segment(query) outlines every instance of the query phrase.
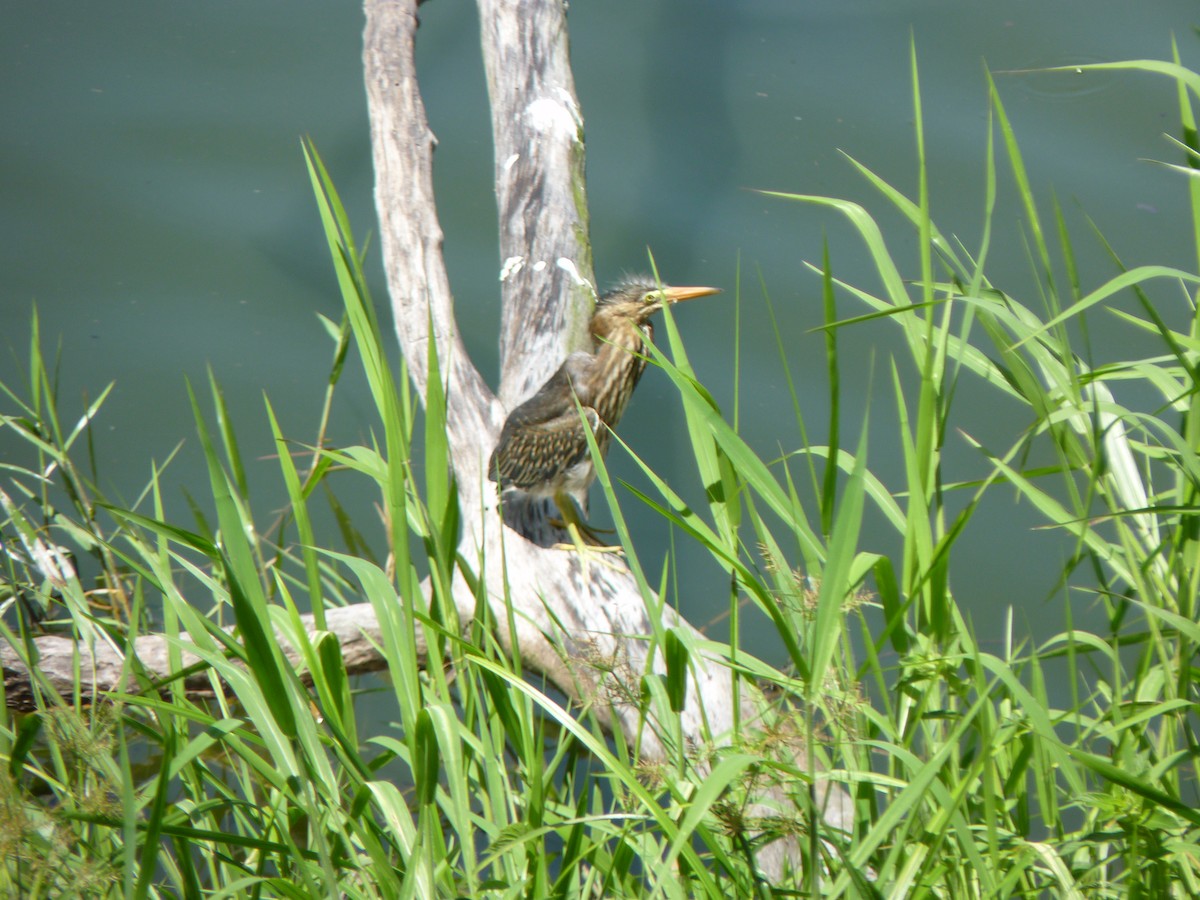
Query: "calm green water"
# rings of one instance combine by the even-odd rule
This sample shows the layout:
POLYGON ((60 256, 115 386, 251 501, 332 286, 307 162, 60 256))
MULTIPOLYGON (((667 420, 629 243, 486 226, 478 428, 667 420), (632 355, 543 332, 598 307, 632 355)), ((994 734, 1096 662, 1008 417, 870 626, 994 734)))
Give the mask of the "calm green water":
MULTIPOLYGON (((374 227, 368 133, 360 64, 361 10, 352 3, 28 4, 6 10, 0 34, 0 328, 5 344, 0 377, 18 376, 35 302, 47 336, 62 338, 64 408, 116 381, 97 435, 103 485, 130 499, 179 440, 188 442, 168 477, 176 515, 185 515, 181 486, 203 496, 205 479, 186 402, 184 376, 200 384, 209 365, 226 390, 248 457, 271 453, 261 396, 268 393, 287 433, 306 441, 316 421, 331 349, 315 314, 338 317, 340 307, 301 159, 299 138, 311 134, 329 164, 361 236, 374 227)), ((587 124, 592 232, 600 281, 645 268, 648 246, 668 281, 724 285, 725 297, 688 306, 677 315, 698 372, 727 411, 734 407, 733 295, 739 264, 743 274, 740 426, 753 445, 768 456, 800 443, 757 278, 770 289, 813 440, 820 442, 826 411, 822 339, 808 331, 820 322, 819 283, 801 264, 818 258, 827 233, 837 274, 872 287, 858 243, 840 220, 747 191, 762 188, 837 195, 884 207, 838 153, 844 150, 911 194, 916 184, 908 60, 910 34, 918 47, 936 219, 972 247, 981 230, 986 112, 984 62, 994 71, 1142 57, 1167 58, 1175 34, 1185 63, 1200 67, 1196 3, 1092 0, 966 2, 878 0, 607 2, 576 0, 569 11, 576 76, 587 124)), ((1057 193, 1076 232, 1084 285, 1096 285, 1112 271, 1086 237, 1084 214, 1092 217, 1129 265, 1154 262, 1190 267, 1182 179, 1140 159, 1176 159, 1162 132, 1176 130, 1173 86, 1146 76, 1000 76, 1000 86, 1037 190, 1057 193)), ((482 371, 495 383, 498 261, 494 237, 491 148, 474 9, 462 0, 435 0, 422 8, 421 55, 426 100, 439 143, 437 165, 447 258, 468 346, 482 371)), ((1062 627, 1061 601, 1045 602, 1066 547, 997 495, 961 544, 951 578, 982 634, 995 633, 1013 605, 1019 627, 1045 632, 1062 627)), ((873 392, 871 466, 893 486, 902 482, 885 372, 896 342, 886 323, 844 334, 846 417, 856 424, 873 392)), ((686 440, 667 380, 650 372, 622 426, 622 435, 660 472, 672 472, 686 440)), ((1014 204, 1001 201, 989 272, 1000 286, 1036 307, 1014 204)), ((700 625, 727 607, 723 577, 701 557, 685 555, 678 566, 680 606, 700 625)), ((992 448, 1005 448, 1026 419, 967 386, 960 394, 960 425, 992 448)), ((355 379, 344 389, 335 438, 364 439, 372 423, 366 393, 355 379)), ((670 535, 631 501, 626 505, 649 572, 659 572, 670 535)), ((260 516, 278 505, 274 462, 253 469, 260 516)), ((980 461, 955 438, 950 480, 981 473, 980 461)), ((1104 329, 1096 316, 1098 354, 1137 351, 1104 329)), ((876 523, 862 539, 870 549, 894 551, 893 537, 876 523)), ((886 214, 882 220, 898 257, 914 243, 886 214)), ((695 478, 685 471, 675 479, 690 501, 702 502, 695 478)), ((1159 299, 1181 321, 1183 299, 1168 292, 1159 299)), ((360 495, 364 531, 373 528, 368 494, 360 495)), ((639 481, 631 465, 615 460, 616 474, 639 481)))

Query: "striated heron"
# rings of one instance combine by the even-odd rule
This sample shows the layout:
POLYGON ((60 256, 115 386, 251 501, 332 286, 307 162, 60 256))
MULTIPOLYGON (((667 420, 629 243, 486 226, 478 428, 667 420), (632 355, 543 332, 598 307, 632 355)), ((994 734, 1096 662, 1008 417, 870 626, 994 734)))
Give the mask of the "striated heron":
POLYGON ((587 490, 596 474, 576 400, 594 433, 601 454, 605 452, 610 440, 609 431, 618 423, 645 368, 644 344, 653 340, 652 315, 666 305, 720 292, 712 287, 674 287, 658 284, 652 279, 641 276, 628 278, 599 299, 590 322, 593 352, 573 352, 534 396, 510 412, 489 462, 488 476, 503 490, 513 489, 554 500, 568 529, 584 534, 594 543, 599 543, 580 518, 573 501, 585 509, 587 490))

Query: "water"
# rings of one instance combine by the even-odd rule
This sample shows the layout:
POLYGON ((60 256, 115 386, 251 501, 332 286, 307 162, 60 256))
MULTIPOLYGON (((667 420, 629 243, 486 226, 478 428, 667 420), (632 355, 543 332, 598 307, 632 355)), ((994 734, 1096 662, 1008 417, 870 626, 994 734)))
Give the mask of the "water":
MULTIPOLYGON (((142 1, 113 6, 30 4, 8 13, 1 33, 0 288, 1 377, 18 377, 35 302, 47 337, 62 340, 62 396, 71 415, 111 380, 118 386, 98 425, 101 484, 115 496, 131 498, 179 440, 187 441, 167 480, 172 514, 186 516, 182 485, 203 496, 205 481, 183 383, 202 384, 209 366, 224 388, 248 458, 272 454, 262 401, 269 394, 286 435, 311 439, 332 349, 315 316, 339 317, 340 305, 303 166, 299 138, 311 134, 329 166, 361 237, 375 228, 357 6, 322 2, 169 4, 142 1)), ((1199 65, 1193 3, 1095 0, 968 2, 582 2, 570 7, 573 60, 586 122, 593 242, 600 281, 645 268, 648 246, 668 281, 726 286, 725 297, 683 307, 677 315, 700 377, 727 410, 733 409, 733 287, 742 268, 740 427, 753 446, 769 457, 799 445, 758 279, 771 293, 812 438, 819 441, 826 411, 819 283, 801 264, 818 260, 827 234, 837 274, 873 288, 860 244, 844 223, 828 214, 757 195, 755 188, 844 196, 878 211, 893 251, 913 275, 912 238, 840 154, 847 152, 911 195, 916 189, 909 61, 910 36, 918 52, 935 219, 971 247, 981 233, 987 100, 984 65, 996 71, 1141 57, 1168 58, 1174 33, 1185 64, 1199 65)), ((1178 131, 1173 84, 1148 75, 996 75, 1045 214, 1055 191, 1075 232, 1086 287, 1113 273, 1086 235, 1083 214, 1092 217, 1129 266, 1152 262, 1189 267, 1183 179, 1141 159, 1179 160, 1161 133, 1178 131)), ((420 61, 430 120, 440 140, 436 161, 448 265, 468 348, 486 377, 496 383, 497 274, 490 136, 473 6, 457 0, 435 0, 421 8, 420 61)), ((981 634, 997 633, 1011 605, 1019 629, 1046 634, 1063 626, 1061 603, 1045 601, 1067 549, 997 494, 961 543, 951 579, 981 634)), ((890 325, 878 322, 843 334, 845 420, 856 424, 873 394, 871 467, 895 488, 903 483, 886 373, 897 344, 890 325)), ((695 504, 703 495, 684 459, 684 423, 665 376, 646 376, 621 429, 624 437, 695 504)), ((990 269, 994 282, 1037 307, 1011 196, 999 203, 990 269)), ((679 605, 692 622, 702 625, 727 608, 724 578, 703 557, 685 551, 677 570, 679 605)), ((1004 449, 1028 418, 985 394, 964 392, 960 425, 995 449, 1004 449)), ((338 442, 366 440, 374 422, 362 381, 350 378, 334 425, 338 442)), ((670 542, 665 528, 630 498, 625 508, 653 581, 670 542)), ((250 470, 260 516, 281 503, 275 464, 263 459, 250 470)), ((963 478, 983 471, 979 457, 955 439, 949 457, 963 478)), ((891 552, 896 543, 881 522, 871 522, 862 546, 891 552)), ((1100 352, 1128 339, 1093 320, 1100 352)), ((1158 295, 1176 325, 1185 313, 1177 292, 1158 295)), ((642 484, 632 465, 614 456, 615 475, 642 484)), ((377 532, 364 491, 360 527, 377 532)))

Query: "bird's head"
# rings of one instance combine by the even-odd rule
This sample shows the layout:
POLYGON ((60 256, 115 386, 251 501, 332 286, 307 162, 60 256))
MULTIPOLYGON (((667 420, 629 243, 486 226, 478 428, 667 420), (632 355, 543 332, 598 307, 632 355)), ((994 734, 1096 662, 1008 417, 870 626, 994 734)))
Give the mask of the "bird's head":
POLYGON ((647 276, 633 276, 625 279, 613 289, 601 296, 596 307, 596 314, 630 319, 640 324, 646 322, 651 315, 666 305, 718 293, 720 289, 709 287, 676 287, 659 284, 647 276))

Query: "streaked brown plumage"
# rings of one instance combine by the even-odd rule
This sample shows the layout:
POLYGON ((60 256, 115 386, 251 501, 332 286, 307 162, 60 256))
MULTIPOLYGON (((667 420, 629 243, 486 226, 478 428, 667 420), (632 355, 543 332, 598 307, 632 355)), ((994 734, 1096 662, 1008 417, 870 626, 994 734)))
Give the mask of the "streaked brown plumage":
POLYGON ((533 495, 554 498, 567 523, 581 524, 568 496, 582 507, 595 474, 581 418, 575 404, 576 397, 592 427, 602 454, 608 448, 609 432, 622 416, 645 367, 644 343, 654 338, 650 317, 665 305, 720 292, 716 288, 660 286, 647 276, 627 279, 599 299, 590 322, 593 352, 574 352, 534 396, 510 412, 489 462, 489 478, 503 489, 517 489, 533 495))

